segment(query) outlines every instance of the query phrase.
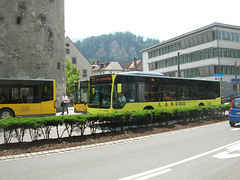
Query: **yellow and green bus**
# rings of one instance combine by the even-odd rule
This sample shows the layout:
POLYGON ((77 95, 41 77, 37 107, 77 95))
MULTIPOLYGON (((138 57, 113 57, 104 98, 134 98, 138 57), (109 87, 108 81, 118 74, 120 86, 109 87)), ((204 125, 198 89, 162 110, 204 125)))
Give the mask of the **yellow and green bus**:
POLYGON ((2 119, 10 116, 14 117, 21 116, 37 116, 56 115, 56 86, 54 80, 42 79, 18 79, 0 78, 0 119, 2 119))
POLYGON ((88 113, 105 113, 129 111, 152 109, 170 109, 184 107, 191 107, 209 105, 216 105, 221 104, 220 81, 203 80, 199 79, 185 78, 168 77, 155 73, 133 72, 128 73, 96 75, 90 77, 88 104, 88 113))
POLYGON ((88 87, 89 81, 78 81, 80 82, 76 82, 75 85, 74 103, 74 112, 77 113, 81 112, 82 113, 87 113, 87 99, 88 87))

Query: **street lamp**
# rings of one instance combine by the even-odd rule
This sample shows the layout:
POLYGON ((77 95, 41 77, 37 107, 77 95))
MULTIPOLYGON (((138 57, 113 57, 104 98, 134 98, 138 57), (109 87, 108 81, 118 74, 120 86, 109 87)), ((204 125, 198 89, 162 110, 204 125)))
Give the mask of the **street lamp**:
POLYGON ((237 84, 237 62, 235 60, 235 99, 237 97, 237 93, 238 89, 237 84))
POLYGON ((181 77, 180 70, 180 52, 178 52, 178 77, 181 77))

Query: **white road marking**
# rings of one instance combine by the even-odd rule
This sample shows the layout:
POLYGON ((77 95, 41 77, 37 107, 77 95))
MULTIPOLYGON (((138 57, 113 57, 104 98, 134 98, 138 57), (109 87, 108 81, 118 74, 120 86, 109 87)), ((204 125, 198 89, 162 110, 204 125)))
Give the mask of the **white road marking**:
POLYGON ((236 145, 231 146, 226 149, 228 150, 217 154, 213 156, 211 156, 219 159, 226 159, 240 157, 240 144, 236 144, 236 145))
POLYGON ((148 179, 161 175, 169 172, 173 170, 171 169, 166 169, 155 173, 149 174, 148 174, 145 176, 138 178, 134 179, 137 180, 144 180, 148 179))
POLYGON ((236 131, 240 130, 240 128, 232 128, 231 131, 236 131))
POLYGON ((238 150, 240 143, 240 141, 236 141, 236 142, 220 147, 209 151, 192 157, 176 162, 170 164, 157 168, 150 170, 137 174, 127 177, 120 179, 121 180, 145 180, 151 178, 153 176, 157 176, 157 174, 160 175, 171 171, 173 167, 179 165, 183 164, 188 162, 202 157, 216 152, 226 148, 233 147, 237 148, 238 150))

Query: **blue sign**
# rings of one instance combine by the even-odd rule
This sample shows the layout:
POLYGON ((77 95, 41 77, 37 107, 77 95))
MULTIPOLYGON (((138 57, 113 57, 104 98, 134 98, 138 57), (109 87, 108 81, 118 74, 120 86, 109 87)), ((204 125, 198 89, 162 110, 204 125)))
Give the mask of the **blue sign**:
MULTIPOLYGON (((235 78, 234 78, 230 80, 233 82, 235 82, 235 78)), ((238 81, 239 83, 240 79, 237 79, 237 83, 238 81)))

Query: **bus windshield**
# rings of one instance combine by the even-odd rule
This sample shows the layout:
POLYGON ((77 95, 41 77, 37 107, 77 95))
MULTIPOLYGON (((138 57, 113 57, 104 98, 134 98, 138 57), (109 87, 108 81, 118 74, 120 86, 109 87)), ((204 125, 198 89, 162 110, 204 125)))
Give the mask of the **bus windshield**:
POLYGON ((75 83, 75 92, 74 103, 77 104, 86 104, 87 102, 87 97, 88 85, 88 81, 83 81, 75 83), (78 84, 81 83, 80 85, 78 84))
POLYGON ((110 108, 111 103, 111 98, 112 80, 112 76, 110 75, 100 75, 98 76, 94 76, 90 78, 90 83, 89 96, 88 107, 97 108, 110 108))
POLYGON ((111 90, 111 84, 100 84, 96 85, 91 85, 90 88, 89 101, 88 106, 91 107, 109 108, 110 108, 111 90))

